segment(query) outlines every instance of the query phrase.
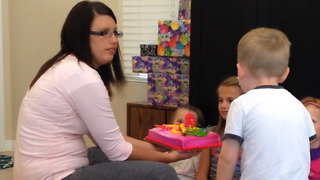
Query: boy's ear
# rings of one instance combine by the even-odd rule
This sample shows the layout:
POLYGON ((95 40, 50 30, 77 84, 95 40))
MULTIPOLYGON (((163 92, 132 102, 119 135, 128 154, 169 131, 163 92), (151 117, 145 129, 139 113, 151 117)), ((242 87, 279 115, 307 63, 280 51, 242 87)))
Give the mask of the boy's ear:
POLYGON ((238 76, 238 78, 241 79, 243 78, 245 74, 244 69, 238 62, 236 66, 237 66, 238 76))
POLYGON ((290 69, 291 68, 287 67, 285 72, 279 80, 279 83, 283 83, 286 79, 287 78, 290 71, 290 69))

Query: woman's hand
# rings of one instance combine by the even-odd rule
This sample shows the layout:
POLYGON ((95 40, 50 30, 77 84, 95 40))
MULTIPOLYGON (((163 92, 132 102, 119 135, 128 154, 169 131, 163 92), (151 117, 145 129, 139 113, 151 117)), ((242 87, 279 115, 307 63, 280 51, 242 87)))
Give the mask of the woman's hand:
POLYGON ((194 156, 199 154, 201 152, 200 150, 190 151, 184 151, 170 150, 172 151, 168 152, 168 156, 170 156, 171 163, 172 162, 179 161, 181 160, 188 159, 194 156))

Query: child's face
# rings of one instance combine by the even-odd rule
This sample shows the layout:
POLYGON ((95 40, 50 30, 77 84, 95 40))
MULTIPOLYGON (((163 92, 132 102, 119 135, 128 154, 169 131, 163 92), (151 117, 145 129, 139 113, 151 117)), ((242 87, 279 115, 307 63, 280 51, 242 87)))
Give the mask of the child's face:
POLYGON ((310 104, 306 106, 306 108, 309 112, 311 116, 314 126, 317 136, 317 138, 312 141, 311 142, 311 147, 314 148, 320 147, 320 108, 315 106, 311 104, 310 104))
POLYGON ((180 123, 184 123, 185 121, 185 116, 189 113, 193 113, 195 116, 195 121, 196 121, 195 123, 197 124, 197 120, 198 118, 195 112, 191 111, 187 109, 185 109, 181 108, 183 109, 178 109, 176 112, 175 116, 173 120, 173 124, 180 123))
POLYGON ((218 89, 218 101, 219 99, 218 108, 219 114, 221 115, 222 119, 226 120, 228 112, 231 102, 239 96, 241 95, 240 90, 238 87, 232 86, 220 86, 218 89))

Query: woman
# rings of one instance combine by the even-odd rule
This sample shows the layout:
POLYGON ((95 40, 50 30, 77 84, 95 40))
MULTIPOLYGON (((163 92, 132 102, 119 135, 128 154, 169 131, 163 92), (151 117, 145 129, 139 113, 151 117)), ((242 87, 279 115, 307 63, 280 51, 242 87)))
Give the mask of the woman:
POLYGON ((114 84, 120 87, 125 83, 121 66, 118 43, 118 38, 123 34, 117 30, 117 22, 112 10, 101 2, 82 1, 74 6, 67 17, 61 32, 61 50, 42 66, 30 85, 30 89, 26 94, 21 105, 18 120, 17 134, 15 154, 14 177, 16 179, 102 179, 177 179, 176 173, 169 165, 165 164, 179 160, 189 158, 197 153, 180 153, 174 150, 168 153, 156 151, 160 149, 146 142, 123 136, 116 122, 110 103, 111 90, 109 85, 114 84), (98 147, 91 148, 88 152, 83 137, 86 133, 98 147), (143 161, 124 161, 126 160, 145 160, 143 161))

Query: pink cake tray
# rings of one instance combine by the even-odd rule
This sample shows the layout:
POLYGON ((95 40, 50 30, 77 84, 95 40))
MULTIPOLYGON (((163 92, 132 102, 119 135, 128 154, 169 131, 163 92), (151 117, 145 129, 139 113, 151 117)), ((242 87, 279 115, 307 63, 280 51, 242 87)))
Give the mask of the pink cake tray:
POLYGON ((198 150, 209 148, 221 147, 222 146, 222 142, 221 142, 217 144, 213 144, 204 146, 200 146, 185 148, 180 148, 182 147, 172 145, 162 141, 160 141, 148 136, 147 137, 146 135, 145 140, 152 143, 157 144, 164 147, 168 147, 167 148, 181 151, 185 151, 198 150))

